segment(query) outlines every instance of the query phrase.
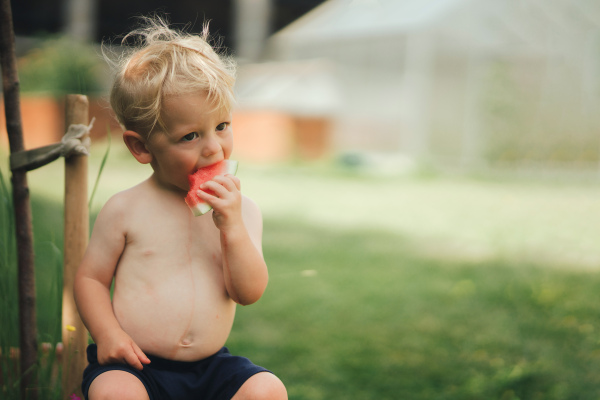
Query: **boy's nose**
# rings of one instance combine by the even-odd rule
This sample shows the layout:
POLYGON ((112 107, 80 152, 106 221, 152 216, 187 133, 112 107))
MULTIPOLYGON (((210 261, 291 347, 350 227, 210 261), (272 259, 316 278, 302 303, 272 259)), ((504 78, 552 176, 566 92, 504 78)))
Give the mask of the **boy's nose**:
POLYGON ((202 156, 205 157, 209 157, 221 151, 221 146, 219 142, 216 138, 207 138, 206 142, 204 144, 202 151, 202 156))

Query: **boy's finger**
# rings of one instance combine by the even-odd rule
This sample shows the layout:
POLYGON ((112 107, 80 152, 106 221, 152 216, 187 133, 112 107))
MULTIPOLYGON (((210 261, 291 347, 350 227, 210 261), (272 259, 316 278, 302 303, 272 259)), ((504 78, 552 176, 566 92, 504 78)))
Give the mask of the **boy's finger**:
POLYGON ((212 206, 214 201, 219 198, 217 194, 218 193, 208 193, 202 190, 198 190, 196 193, 200 199, 212 206))
POLYGON ((150 360, 140 348, 136 345, 134 345, 134 351, 142 364, 148 364, 151 362, 150 360))
POLYGON ((143 369, 143 366, 134 350, 133 352, 128 352, 124 358, 125 358, 126 363, 136 369, 141 370, 143 369))
POLYGON ((224 187, 222 186, 223 185, 214 179, 204 183, 200 186, 200 190, 207 191, 205 190, 210 190, 214 191, 224 187))
POLYGON ((231 174, 226 174, 225 176, 231 179, 235 185, 235 187, 239 190, 241 190, 241 183, 240 179, 236 176, 231 174))
POLYGON ((241 186, 239 178, 234 175, 230 174, 225 174, 227 175, 219 176, 215 177, 215 180, 222 184, 224 186, 229 190, 231 191, 236 190, 241 190, 241 186))
POLYGON ((240 182, 238 178, 230 174, 225 175, 218 175, 214 177, 211 181, 208 181, 201 185, 201 189, 209 188, 209 185, 212 191, 217 185, 223 187, 229 191, 240 190, 240 182))
MULTIPOLYGON (((209 193, 205 193, 206 195, 211 196, 218 198, 221 198, 229 193, 229 189, 219 182, 215 181, 209 181, 202 185, 200 191, 204 191, 209 193)), ((203 199, 202 196, 198 195, 203 199)))

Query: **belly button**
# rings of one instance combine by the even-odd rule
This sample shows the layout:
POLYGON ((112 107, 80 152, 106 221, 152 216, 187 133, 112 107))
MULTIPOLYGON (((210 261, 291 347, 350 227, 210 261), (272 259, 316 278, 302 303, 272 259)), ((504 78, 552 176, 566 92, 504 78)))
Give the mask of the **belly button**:
POLYGON ((180 344, 181 344, 182 347, 188 347, 192 345, 192 344, 191 340, 187 339, 183 339, 180 344))
POLYGON ((151 249, 147 249, 142 252, 142 256, 147 257, 149 257, 153 255, 154 253, 155 252, 151 249))

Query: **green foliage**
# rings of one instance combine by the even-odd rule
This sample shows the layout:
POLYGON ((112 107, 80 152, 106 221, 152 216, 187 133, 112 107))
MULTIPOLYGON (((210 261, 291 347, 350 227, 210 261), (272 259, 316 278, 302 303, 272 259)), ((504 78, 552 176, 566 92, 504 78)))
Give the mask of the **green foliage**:
POLYGON ((70 93, 77 93, 89 95, 99 93, 102 89, 101 72, 102 60, 91 45, 77 42, 65 37, 56 37, 43 40, 40 45, 19 60, 19 76, 22 91, 28 93, 47 93, 59 98, 70 93))

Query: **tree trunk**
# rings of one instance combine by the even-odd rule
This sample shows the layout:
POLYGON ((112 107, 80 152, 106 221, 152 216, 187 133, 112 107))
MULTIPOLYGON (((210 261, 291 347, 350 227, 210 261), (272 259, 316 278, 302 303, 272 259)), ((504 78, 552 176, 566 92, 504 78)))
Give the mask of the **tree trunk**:
MULTIPOLYGON (((37 399, 37 371, 35 367, 37 359, 37 336, 34 261, 31 210, 26 169, 12 171, 13 202, 14 206, 18 264, 19 314, 20 343, 21 399, 37 399)), ((11 154, 24 150, 20 109, 19 88, 19 82, 16 65, 15 42, 12 20, 12 14, 10 0, 0 0, 0 60, 2 68, 3 89, 7 130, 11 154)))

